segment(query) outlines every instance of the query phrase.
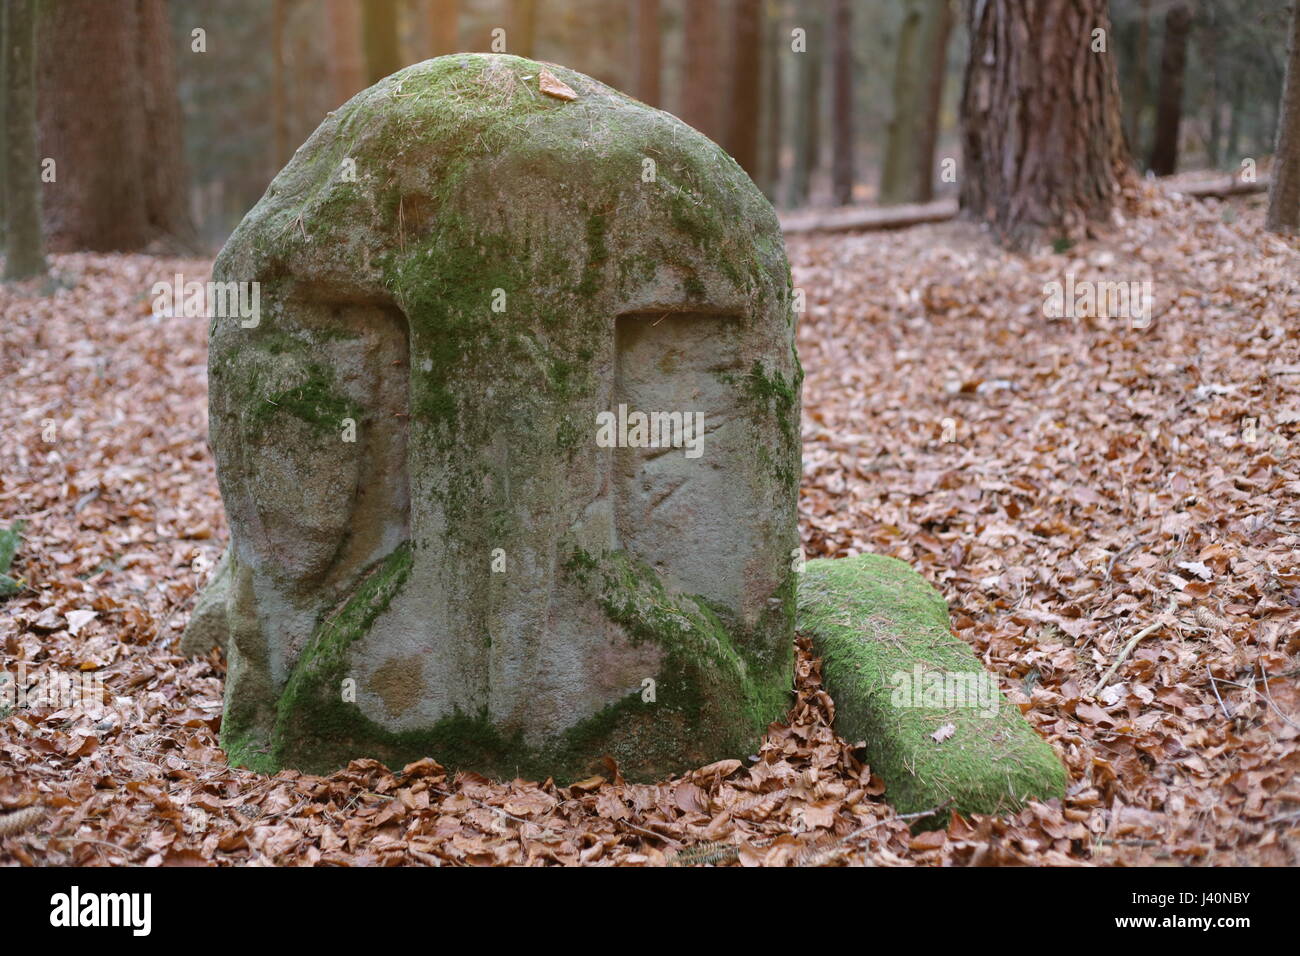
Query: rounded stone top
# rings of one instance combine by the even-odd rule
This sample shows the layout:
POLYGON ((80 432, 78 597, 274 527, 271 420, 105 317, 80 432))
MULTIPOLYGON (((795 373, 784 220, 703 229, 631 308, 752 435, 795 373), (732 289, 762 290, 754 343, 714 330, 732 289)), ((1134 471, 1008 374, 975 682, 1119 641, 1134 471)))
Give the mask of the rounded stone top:
POLYGON ((284 276, 347 299, 375 298, 395 302, 417 322, 420 302, 432 294, 445 303, 451 287, 490 278, 489 287, 509 288, 509 262, 526 267, 534 277, 589 294, 618 290, 619 307, 662 304, 637 298, 699 300, 714 308, 747 311, 756 295, 782 295, 788 275, 778 221, 769 203, 736 162, 708 138, 679 120, 570 69, 505 54, 455 54, 412 65, 361 92, 328 116, 277 177, 228 242, 217 263, 218 278, 266 282, 284 276), (544 93, 553 78, 572 90, 572 100, 544 93))

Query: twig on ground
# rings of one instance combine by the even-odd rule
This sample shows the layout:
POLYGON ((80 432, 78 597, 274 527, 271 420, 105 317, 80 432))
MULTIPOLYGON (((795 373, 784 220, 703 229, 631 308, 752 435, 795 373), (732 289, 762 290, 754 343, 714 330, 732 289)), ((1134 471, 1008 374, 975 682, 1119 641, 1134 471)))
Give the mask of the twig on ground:
POLYGON ((1226 718, 1231 719, 1233 715, 1217 690, 1217 680, 1211 672, 1211 665, 1207 661, 1206 668, 1206 673, 1215 696, 1224 712, 1226 718))
POLYGON ((1125 661, 1139 642, 1164 624, 1163 618, 1167 615, 1172 613, 1176 606, 1176 600, 1171 599, 1168 610, 1149 625, 1133 636, 1125 646, 1115 661, 1093 688, 1089 695, 1095 697, 1106 685, 1125 661))

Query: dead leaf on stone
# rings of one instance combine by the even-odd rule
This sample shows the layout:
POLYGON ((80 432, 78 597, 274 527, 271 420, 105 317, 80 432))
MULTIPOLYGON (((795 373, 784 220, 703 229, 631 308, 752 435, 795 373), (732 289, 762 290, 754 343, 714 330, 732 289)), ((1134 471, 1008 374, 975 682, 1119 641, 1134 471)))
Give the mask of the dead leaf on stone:
POLYGON ((575 91, 556 77, 549 70, 541 69, 539 76, 539 88, 542 93, 564 101, 572 101, 578 99, 575 91))

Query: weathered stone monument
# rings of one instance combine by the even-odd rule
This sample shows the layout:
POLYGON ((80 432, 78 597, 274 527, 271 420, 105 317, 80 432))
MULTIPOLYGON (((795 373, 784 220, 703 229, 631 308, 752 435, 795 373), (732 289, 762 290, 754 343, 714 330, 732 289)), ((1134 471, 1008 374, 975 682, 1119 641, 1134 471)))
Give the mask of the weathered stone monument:
POLYGON ((804 564, 798 553, 799 385, 789 269, 776 214, 734 160, 686 125, 579 74, 516 57, 461 54, 407 68, 356 96, 321 124, 234 233, 213 268, 216 282, 258 282, 260 315, 213 321, 209 340, 210 433, 232 543, 195 609, 181 647, 192 654, 223 643, 229 656, 222 740, 232 764, 326 772, 364 755, 397 765, 429 755, 454 768, 568 781, 603 769, 609 755, 628 779, 656 779, 724 757, 747 757, 790 703, 795 612, 822 659, 840 734, 859 742, 901 811, 949 805, 963 812, 996 812, 1063 792, 1065 772, 965 644, 950 634, 944 599, 904 563, 870 555, 804 564))
POLYGON ((725 756, 753 754, 766 726, 786 713, 791 685, 800 458, 799 383, 788 267, 776 214, 736 162, 685 124, 582 75, 511 56, 462 54, 413 65, 359 94, 329 117, 300 149, 231 237, 214 266, 215 281, 260 283, 259 320, 214 320, 209 340, 210 437, 231 530, 228 562, 200 618, 227 633, 228 671, 222 742, 233 764, 327 772, 363 755, 399 764, 428 755, 459 769, 571 779, 600 769, 609 754, 630 779, 653 779, 725 756))

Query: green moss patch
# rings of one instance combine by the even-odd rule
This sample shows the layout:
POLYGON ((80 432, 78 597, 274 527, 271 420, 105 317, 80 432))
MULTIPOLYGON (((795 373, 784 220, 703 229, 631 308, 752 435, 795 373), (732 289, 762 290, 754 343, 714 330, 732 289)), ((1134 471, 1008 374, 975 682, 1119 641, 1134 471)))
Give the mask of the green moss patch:
POLYGON ((6 529, 0 528, 0 599, 8 598, 20 590, 20 584, 7 574, 20 544, 24 523, 20 521, 6 529))
POLYGON ((602 757, 612 756, 629 780, 654 782, 683 768, 755 753, 767 725, 784 717, 791 701, 793 654, 767 661, 734 644, 728 627, 704 602, 689 596, 670 595, 652 570, 619 551, 596 556, 575 549, 565 571, 599 600, 611 619, 624 626, 634 640, 653 641, 666 651, 663 665, 655 678, 655 701, 643 700, 640 691, 629 693, 540 747, 526 746, 519 729, 496 726, 485 713, 454 713, 423 729, 395 733, 363 715, 356 704, 342 700, 342 684, 351 673, 347 651, 385 609, 407 578, 412 558, 405 545, 373 568, 349 600, 321 623, 277 701, 277 719, 269 738, 260 735, 256 726, 227 717, 221 738, 231 764, 269 773, 287 765, 318 774, 337 770, 362 751, 395 767, 430 755, 451 768, 477 771, 503 780, 519 776, 568 782, 603 770, 602 757))
MULTIPOLYGON (((867 763, 886 782, 886 797, 900 813, 927 810, 952 800, 956 812, 996 814, 1016 810, 1029 800, 1062 797, 1066 783, 1065 769, 1048 744, 1032 729, 1017 707, 1007 701, 970 647, 950 633, 946 602, 934 588, 904 562, 875 554, 852 558, 809 561, 798 590, 798 630, 810 636, 823 662, 823 681, 836 706, 835 730, 849 742, 863 741, 867 763)), ((921 828, 946 825, 946 814, 920 822, 921 828)))

